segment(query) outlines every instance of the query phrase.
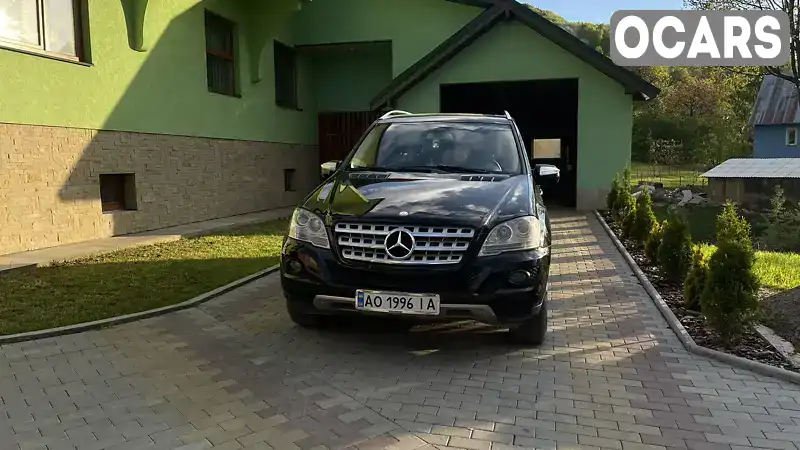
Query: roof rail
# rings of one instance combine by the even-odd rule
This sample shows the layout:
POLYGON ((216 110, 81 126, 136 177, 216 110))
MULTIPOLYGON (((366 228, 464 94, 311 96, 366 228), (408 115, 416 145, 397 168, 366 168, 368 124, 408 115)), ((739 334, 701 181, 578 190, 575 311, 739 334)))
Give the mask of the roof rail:
POLYGON ((513 119, 510 114, 507 110, 504 110, 504 112, 505 118, 506 118, 511 121, 513 121, 513 119))
POLYGON ((381 120, 386 119, 392 117, 400 115, 411 115, 412 113, 406 111, 398 110, 393 110, 386 113, 378 119, 381 120))

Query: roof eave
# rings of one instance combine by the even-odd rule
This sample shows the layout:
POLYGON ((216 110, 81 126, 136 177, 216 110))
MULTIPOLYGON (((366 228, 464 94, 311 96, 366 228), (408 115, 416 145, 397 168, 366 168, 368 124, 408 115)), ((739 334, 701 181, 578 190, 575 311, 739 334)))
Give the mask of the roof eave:
POLYGON ((406 92, 420 80, 446 63, 451 57, 459 52, 483 35, 487 31, 497 22, 504 18, 504 9, 500 7, 492 7, 483 12, 413 65, 396 77, 389 85, 376 95, 370 103, 370 107, 374 110, 382 107, 406 92))
POLYGON ((620 83, 626 88, 626 92, 646 101, 656 98, 660 92, 658 88, 627 69, 617 65, 603 54, 588 46, 570 33, 524 5, 516 3, 513 7, 515 13, 522 22, 532 29, 601 72, 620 83))
POLYGON ((495 2, 492 0, 447 0, 451 2, 472 6, 487 8, 494 6, 495 2))
POLYGON ((424 57, 397 77, 370 102, 370 108, 375 109, 383 107, 409 90, 419 81, 444 64, 496 24, 505 19, 509 20, 515 18, 544 37, 624 86, 627 94, 632 94, 635 101, 650 101, 661 92, 658 88, 624 67, 618 66, 605 56, 591 48, 567 31, 520 3, 510 0, 447 0, 454 2, 476 6, 492 5, 424 57))

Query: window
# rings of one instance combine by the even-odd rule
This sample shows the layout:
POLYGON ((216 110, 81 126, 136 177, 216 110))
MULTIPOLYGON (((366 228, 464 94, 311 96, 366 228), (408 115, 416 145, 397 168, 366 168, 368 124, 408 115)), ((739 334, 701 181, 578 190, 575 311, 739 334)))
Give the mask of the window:
POLYGON ((100 174, 100 188, 102 211, 107 212, 131 210, 137 210, 135 183, 135 178, 134 174, 100 174))
POLYGON ((274 47, 275 94, 276 98, 276 104, 282 107, 296 109, 298 108, 297 89, 297 77, 296 54, 294 49, 275 40, 274 47))
POLYGON ((284 169, 284 188, 286 192, 290 192, 295 191, 294 180, 295 173, 295 169, 284 169))
POLYGON ((532 145, 533 151, 533 159, 557 159, 561 157, 561 139, 533 139, 532 145))
POLYGON ((227 19, 206 11, 205 17, 207 73, 208 90, 215 93, 232 96, 237 95, 235 46, 235 25, 227 19))
POLYGON ((795 127, 790 127, 786 129, 786 145, 789 146, 797 146, 798 144, 798 129, 795 127))
POLYGON ((490 123, 468 122, 420 122, 408 123, 382 124, 372 128, 359 145, 349 163, 349 169, 354 170, 417 171, 479 173, 500 173, 519 174, 523 168, 514 134, 510 126, 490 123))
POLYGON ((83 48, 81 18, 83 0, 0 0, 0 46, 26 50, 73 60, 81 60, 83 48))

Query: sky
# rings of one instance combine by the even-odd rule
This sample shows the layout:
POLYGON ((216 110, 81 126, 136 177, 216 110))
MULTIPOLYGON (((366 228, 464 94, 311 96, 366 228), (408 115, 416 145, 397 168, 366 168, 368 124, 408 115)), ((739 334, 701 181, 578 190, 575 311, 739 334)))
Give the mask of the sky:
POLYGON ((630 9, 634 10, 641 9, 665 9, 669 10, 682 9, 683 5, 683 0, 522 0, 542 9, 554 11, 569 21, 581 21, 599 23, 608 23, 613 13, 618 10, 630 9))

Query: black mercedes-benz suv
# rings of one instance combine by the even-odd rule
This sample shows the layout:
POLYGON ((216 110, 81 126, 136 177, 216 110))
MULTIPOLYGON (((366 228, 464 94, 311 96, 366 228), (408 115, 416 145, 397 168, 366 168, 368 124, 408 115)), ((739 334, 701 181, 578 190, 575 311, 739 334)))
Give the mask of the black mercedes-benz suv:
POLYGON ((333 161, 322 164, 324 182, 295 209, 282 249, 281 282, 289 315, 300 326, 311 327, 340 314, 359 314, 411 324, 429 321, 473 320, 510 328, 511 336, 523 343, 539 345, 544 339, 547 327, 547 306, 551 240, 549 219, 542 198, 541 186, 557 183, 560 169, 543 164, 532 169, 519 131, 511 116, 424 114, 391 111, 373 123, 344 161, 333 161))

